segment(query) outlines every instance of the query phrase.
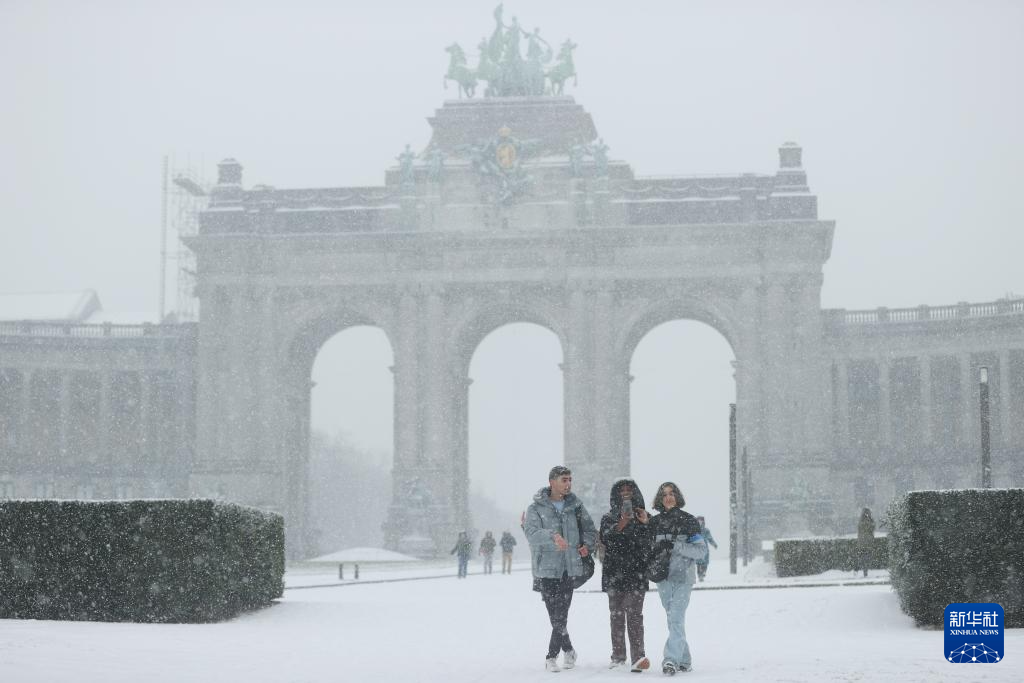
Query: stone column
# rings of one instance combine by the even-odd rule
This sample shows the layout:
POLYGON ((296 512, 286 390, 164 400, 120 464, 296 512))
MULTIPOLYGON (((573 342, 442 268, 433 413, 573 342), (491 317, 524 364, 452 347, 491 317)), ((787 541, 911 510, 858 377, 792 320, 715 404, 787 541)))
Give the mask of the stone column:
POLYGON ((441 467, 450 462, 450 443, 453 425, 450 401, 450 373, 447 367, 447 331, 445 327, 445 307, 442 297, 443 291, 439 285, 429 285, 425 288, 424 351, 423 381, 420 404, 425 408, 424 435, 423 445, 428 466, 433 468, 441 467))
POLYGON ((418 308, 416 300, 411 290, 405 288, 400 295, 395 336, 395 348, 393 372, 394 378, 393 398, 394 402, 394 451, 395 469, 403 470, 422 463, 422 457, 418 436, 419 409, 418 356, 418 308))
POLYGON ((765 439, 762 445, 762 452, 778 453, 787 450, 791 423, 791 398, 786 391, 790 378, 784 363, 789 332, 789 308, 783 284, 779 279, 771 279, 763 293, 763 312, 761 333, 765 352, 763 360, 765 376, 764 387, 764 401, 765 439))
POLYGON ((973 380, 970 353, 959 353, 958 360, 960 368, 962 405, 961 410, 961 427, 962 443, 966 446, 974 443, 975 427, 975 410, 978 399, 976 384, 973 380))
POLYGON ((761 398, 761 380, 763 369, 760 354, 760 339, 758 297, 756 285, 750 284, 744 288, 739 297, 739 316, 743 326, 740 339, 736 340, 737 346, 736 350, 737 449, 739 452, 745 445, 751 453, 763 439, 763 402, 761 398))
POLYGON ((924 355, 919 358, 919 366, 921 399, 921 423, 922 427, 921 438, 924 445, 930 445, 933 440, 932 394, 931 369, 931 356, 924 355))
POLYGON ((143 369, 139 374, 139 459, 144 465, 147 472, 154 473, 163 468, 164 464, 159 457, 159 438, 150 438, 156 435, 152 427, 152 413, 151 396, 154 374, 143 369))
POLYGON ((206 484, 196 476, 204 470, 213 468, 217 459, 222 456, 223 433, 229 416, 223 393, 223 377, 227 373, 224 331, 229 319, 229 305, 223 286, 207 286, 199 287, 200 307, 199 336, 197 355, 196 398, 196 445, 195 460, 191 473, 190 493, 194 495, 206 495, 206 484))
POLYGON ((437 551, 441 551, 457 529, 454 474, 456 414, 455 389, 452 385, 455 374, 449 359, 449 331, 446 326, 446 308, 441 285, 431 284, 424 287, 423 361, 420 376, 420 404, 423 409, 423 432, 421 447, 424 454, 423 470, 426 474, 428 492, 432 500, 436 502, 435 510, 438 520, 429 527, 437 551))
MULTIPOLYGON (((61 370, 59 374, 59 443, 58 450, 61 460, 64 461, 68 457, 70 441, 70 424, 71 408, 70 393, 71 372, 67 370, 61 370)), ((59 466, 64 463, 58 463, 59 466)))
POLYGON ((571 283, 568 295, 567 329, 565 354, 561 368, 563 372, 564 432, 564 458, 568 467, 576 467, 584 462, 588 454, 594 452, 594 435, 591 421, 592 415, 589 409, 593 390, 590 381, 592 339, 589 334, 587 293, 582 283, 571 283))
POLYGON ((455 508, 453 512, 456 527, 464 529, 472 528, 472 521, 468 503, 469 484, 468 457, 468 417, 469 391, 473 380, 460 372, 453 380, 453 396, 455 420, 453 440, 454 463, 452 480, 455 508))
MULTIPOLYGON (((415 531, 410 515, 414 513, 408 509, 408 497, 413 494, 414 484, 421 485, 424 465, 423 446, 420 439, 420 416, 425 407, 420 405, 421 388, 420 383, 419 307, 415 291, 405 287, 399 292, 396 321, 394 328, 393 403, 394 460, 392 481, 393 493, 384 528, 386 548, 402 552, 400 542, 403 535, 415 531)), ((428 552, 423 548, 415 548, 409 552, 428 552)))
POLYGON ((20 450, 26 463, 32 462, 32 458, 35 447, 34 441, 36 437, 34 427, 35 420, 32 397, 32 382, 34 371, 26 368, 22 373, 22 381, 20 401, 19 430, 19 438, 20 450))
POLYGON ((1000 412, 1000 422, 1002 442, 1007 449, 1011 448, 1015 442, 1013 431, 1012 411, 1013 409, 1010 370, 1010 355, 1008 349, 1001 349, 998 354, 999 370, 999 390, 1000 412))
POLYGON ((113 372, 107 369, 102 369, 99 374, 100 378, 100 400, 98 420, 98 452, 89 459, 105 464, 110 463, 111 438, 111 398, 113 378, 113 372))
POLYGON ((839 357, 836 361, 836 375, 837 409, 838 413, 837 417, 838 423, 837 435, 840 447, 844 449, 849 447, 850 439, 849 429, 850 425, 849 396, 849 364, 847 359, 839 357))
POLYGON ((879 373, 879 424, 881 432, 881 443, 883 447, 891 446, 892 440, 891 388, 890 383, 890 362, 887 356, 878 357, 879 373))
POLYGON ((628 361, 624 361, 616 355, 614 332, 615 300, 613 292, 606 285, 600 285, 595 295, 591 333, 593 344, 593 373, 594 391, 590 408, 593 414, 594 438, 594 448, 588 459, 595 471, 591 474, 629 471, 628 443, 624 443, 621 418, 624 403, 628 405, 628 361))

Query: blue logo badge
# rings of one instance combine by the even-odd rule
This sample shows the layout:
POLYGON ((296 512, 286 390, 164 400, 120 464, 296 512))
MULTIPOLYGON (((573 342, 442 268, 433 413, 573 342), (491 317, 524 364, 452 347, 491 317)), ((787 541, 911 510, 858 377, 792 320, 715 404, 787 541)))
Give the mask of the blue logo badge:
POLYGON ((1004 658, 1004 610, 998 603, 953 603, 946 607, 944 617, 944 630, 945 658, 952 663, 997 663, 1004 658))

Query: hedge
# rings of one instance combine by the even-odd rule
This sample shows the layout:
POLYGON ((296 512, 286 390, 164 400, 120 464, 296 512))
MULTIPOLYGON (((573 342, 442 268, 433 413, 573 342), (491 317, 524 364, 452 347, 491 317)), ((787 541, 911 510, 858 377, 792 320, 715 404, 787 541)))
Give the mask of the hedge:
MULTIPOLYGON (((813 575, 832 570, 854 571, 859 569, 857 561, 858 549, 856 536, 835 538, 783 539, 774 541, 774 561, 778 577, 813 575)), ((869 556, 869 569, 884 569, 888 567, 886 535, 876 535, 869 556)))
POLYGON ((941 491, 913 491, 894 501, 889 507, 890 529, 889 559, 892 584, 898 594, 901 607, 919 625, 942 626, 946 606, 951 603, 994 602, 1003 606, 1006 627, 1024 627, 1024 489, 968 489, 941 491))
POLYGON ((98 502, 45 500, 0 502, 0 618, 152 622, 209 622, 227 619, 245 611, 267 605, 283 594, 284 552, 284 529, 282 516, 237 505, 197 499, 193 500, 147 500, 98 502))

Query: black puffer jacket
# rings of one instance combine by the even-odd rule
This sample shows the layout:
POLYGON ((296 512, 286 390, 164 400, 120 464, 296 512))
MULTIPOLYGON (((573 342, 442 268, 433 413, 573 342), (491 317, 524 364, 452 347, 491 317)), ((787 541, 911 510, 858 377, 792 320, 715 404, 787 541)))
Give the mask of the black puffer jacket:
POLYGON ((620 531, 616 529, 620 520, 621 510, 620 490, 624 484, 630 484, 634 490, 632 498, 634 509, 644 507, 644 501, 640 490, 632 479, 624 478, 618 480, 613 484, 610 495, 610 510, 602 517, 600 525, 600 538, 605 547, 605 551, 602 566, 602 591, 647 592, 649 584, 644 575, 651 544, 650 536, 646 525, 639 522, 635 517, 620 531))
POLYGON ((696 518, 677 506, 653 517, 649 524, 649 534, 652 539, 658 536, 678 536, 683 541, 692 535, 700 533, 700 523, 696 518))

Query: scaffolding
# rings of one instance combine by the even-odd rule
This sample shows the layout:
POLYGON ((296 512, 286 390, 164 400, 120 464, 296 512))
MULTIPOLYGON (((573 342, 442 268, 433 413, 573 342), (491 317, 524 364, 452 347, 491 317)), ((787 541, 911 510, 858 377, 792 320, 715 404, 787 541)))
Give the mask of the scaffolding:
POLYGON ((198 320, 198 300, 195 293, 196 279, 196 261, 194 253, 185 245, 183 238, 198 233, 199 214, 207 205, 210 185, 201 175, 201 166, 195 167, 190 163, 177 165, 166 155, 163 159, 163 182, 161 236, 160 301, 159 305, 160 320, 183 322, 198 320), (177 293, 173 309, 168 310, 166 296, 168 289, 177 293), (172 275, 168 276, 169 264, 173 264, 172 275), (174 247, 168 252, 169 242, 174 247))

